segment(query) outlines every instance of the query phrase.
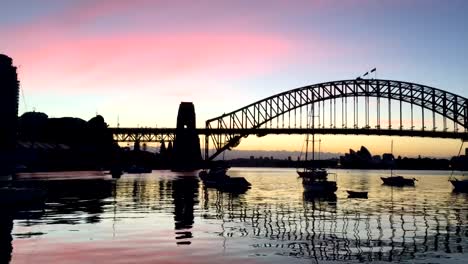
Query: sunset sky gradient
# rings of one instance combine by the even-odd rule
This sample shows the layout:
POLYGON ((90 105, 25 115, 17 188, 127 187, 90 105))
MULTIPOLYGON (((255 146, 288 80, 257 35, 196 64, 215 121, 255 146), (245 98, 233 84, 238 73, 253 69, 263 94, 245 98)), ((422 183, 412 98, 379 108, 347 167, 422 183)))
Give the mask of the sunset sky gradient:
MULTIPOLYGON (((34 109, 55 117, 74 116, 89 119, 97 113, 101 114, 111 126, 116 126, 118 115, 121 126, 174 127, 179 103, 183 101, 193 101, 196 107, 198 127, 202 127, 206 120, 241 107, 268 96, 297 87, 327 81, 355 78, 375 66, 378 78, 415 82, 442 89, 468 97, 468 29, 468 1, 458 0, 441 1, 429 0, 367 0, 327 1, 323 0, 271 1, 242 1, 74 0, 16 0, 3 3, 0 12, 0 52, 11 56, 17 66, 24 96, 20 103, 20 114, 34 109)), ((396 154, 442 156, 456 155, 460 143, 455 140, 440 140, 397 138, 396 143, 396 154), (434 142, 444 142, 440 150, 434 151, 434 142)), ((376 154, 389 148, 390 141, 383 137, 324 136, 324 149, 329 152, 343 152, 366 144, 376 154)), ((250 138, 238 148, 251 149, 299 150, 302 137, 288 138, 271 136, 259 139, 250 138)))

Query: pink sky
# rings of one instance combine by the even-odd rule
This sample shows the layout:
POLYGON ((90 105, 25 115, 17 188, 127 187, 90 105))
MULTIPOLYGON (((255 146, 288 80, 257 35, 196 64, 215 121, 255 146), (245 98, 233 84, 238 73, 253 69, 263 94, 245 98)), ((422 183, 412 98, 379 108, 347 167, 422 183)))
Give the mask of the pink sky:
POLYGON ((458 58, 466 57, 466 48, 460 46, 468 37, 463 27, 467 6, 457 2, 452 5, 429 5, 422 1, 270 1, 192 1, 113 0, 89 1, 45 0, 40 3, 16 1, 6 4, 0 13, 1 52, 11 56, 18 68, 23 96, 19 112, 35 109, 53 116, 70 115, 88 119, 97 113, 102 114, 111 125, 116 125, 117 115, 122 126, 149 126, 174 127, 178 105, 182 101, 193 101, 196 107, 199 126, 203 126, 204 121, 279 92, 310 84, 341 79, 351 79, 374 67, 379 68, 378 77, 420 83, 443 89, 466 96, 467 77, 462 72, 468 65, 458 58))

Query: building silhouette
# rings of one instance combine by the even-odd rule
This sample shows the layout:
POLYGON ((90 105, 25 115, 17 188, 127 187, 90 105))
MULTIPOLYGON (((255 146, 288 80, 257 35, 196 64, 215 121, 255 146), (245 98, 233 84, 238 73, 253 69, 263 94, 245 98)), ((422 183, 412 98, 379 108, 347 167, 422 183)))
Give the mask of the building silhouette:
POLYGON ((7 177, 13 173, 15 167, 14 160, 14 156, 16 141, 16 135, 18 108, 19 84, 17 76, 16 68, 13 64, 13 60, 6 55, 0 54, 0 179, 7 177))

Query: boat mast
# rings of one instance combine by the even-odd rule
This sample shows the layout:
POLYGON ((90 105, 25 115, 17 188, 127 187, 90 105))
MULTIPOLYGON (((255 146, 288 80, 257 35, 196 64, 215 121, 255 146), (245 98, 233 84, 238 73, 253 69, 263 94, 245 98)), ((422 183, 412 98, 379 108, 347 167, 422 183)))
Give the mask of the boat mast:
MULTIPOLYGON (((316 160, 315 159, 315 131, 313 131, 312 134, 312 161, 316 160)), ((315 115, 314 104, 312 107, 312 129, 315 130, 315 124, 314 126, 315 115)))
POLYGON ((395 160, 393 156, 393 138, 391 141, 391 150, 392 160, 391 169, 390 167, 391 172, 390 176, 393 176, 393 170, 394 160, 395 160))
POLYGON ((318 159, 320 162, 321 158, 321 139, 319 136, 318 145, 319 143, 318 150, 318 159))
MULTIPOLYGON (((305 161, 304 166, 306 162, 307 162, 308 158, 308 146, 309 138, 309 134, 307 131, 306 136, 306 140, 305 155, 305 161)), ((309 118, 306 118, 307 123, 306 125, 308 129, 310 129, 309 122, 309 118)), ((313 109, 313 104, 312 107, 313 109)))

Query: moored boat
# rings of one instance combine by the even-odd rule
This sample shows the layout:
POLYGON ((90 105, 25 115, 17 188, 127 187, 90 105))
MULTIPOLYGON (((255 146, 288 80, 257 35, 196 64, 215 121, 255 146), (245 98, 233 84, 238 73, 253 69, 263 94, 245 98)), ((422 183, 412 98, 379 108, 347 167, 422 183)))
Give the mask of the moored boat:
POLYGON ((324 193, 332 193, 336 192, 337 188, 337 186, 336 181, 318 180, 311 178, 305 177, 307 178, 303 178, 302 182, 303 186, 306 191, 314 192, 323 194, 324 193))
POLYGON ((207 171, 202 171, 198 174, 203 183, 206 187, 215 188, 223 190, 243 190, 250 189, 251 185, 245 178, 241 177, 232 177, 226 174, 228 168, 223 168, 219 169, 215 168, 216 169, 211 169, 207 171))
POLYGON ((215 167, 208 170, 203 170, 199 172, 199 176, 206 176, 217 177, 215 176, 221 177, 226 176, 226 175, 228 168, 226 167, 215 167))
POLYGON ((306 168, 302 171, 300 171, 298 170, 297 172, 299 176, 299 177, 303 178, 305 177, 310 178, 323 179, 327 179, 328 173, 325 169, 321 168, 306 168))
POLYGON ((459 180, 455 178, 456 179, 450 180, 449 180, 454 187, 454 191, 461 192, 468 192, 468 179, 463 180, 459 180))
POLYGON ((251 184, 243 177, 232 177, 228 176, 222 181, 220 183, 218 187, 219 189, 229 191, 240 191, 244 190, 249 189, 251 188, 251 184))
MULTIPOLYGON (((326 180, 328 176, 328 172, 326 169, 318 167, 311 167, 316 165, 315 164, 315 135, 313 132, 311 136, 312 137, 311 141, 309 138, 310 134, 306 134, 305 143, 305 148, 304 155, 305 153, 304 165, 305 165, 309 162, 308 158, 309 150, 309 142, 313 143, 312 144, 312 149, 311 153, 312 157, 310 161, 312 162, 312 166, 302 168, 302 170, 298 168, 297 172, 300 178, 311 178, 319 180, 326 180)), ((312 109, 311 122, 311 127, 314 128, 314 120, 313 111, 312 109)), ((319 144, 319 156, 320 154, 320 145, 321 141, 320 139, 318 140, 319 144)))
POLYGON ((381 177, 382 180, 384 185, 395 186, 399 187, 408 186, 415 186, 415 183, 416 179, 414 178, 406 178, 402 176, 390 176, 388 177, 381 177))
MULTIPOLYGON (((298 169, 297 172, 300 178, 302 178, 302 183, 305 191, 311 192, 322 195, 323 194, 332 194, 336 192, 337 188, 336 178, 336 174, 333 174, 336 180, 332 181, 327 180, 330 173, 325 169, 319 167, 306 167, 301 170, 298 169)), ((311 141, 312 145, 312 152, 311 150, 312 157, 311 161, 313 166, 315 165, 315 135, 316 134, 312 133, 312 140, 309 140, 309 134, 306 135, 305 144, 305 165, 308 161, 309 141, 311 141)), ((311 128, 314 129, 314 107, 312 104, 311 119, 311 128)), ((319 154, 320 152, 320 139, 319 142, 319 154)))
POLYGON ((202 181, 206 187, 212 187, 216 188, 217 187, 225 180, 224 178, 230 177, 226 175, 222 175, 210 174, 209 171, 201 171, 199 174, 199 176, 202 181))
POLYGON ((109 173, 112 177, 113 178, 117 179, 121 177, 123 173, 122 169, 120 167, 116 166, 115 166, 110 169, 109 173))
POLYGON ((348 196, 348 198, 366 198, 367 200, 368 196, 368 192, 355 191, 347 190, 348 196))
MULTIPOLYGON (((382 180, 384 185, 394 186, 398 187, 411 186, 415 186, 415 181, 418 179, 412 178, 406 178, 402 176, 393 174, 393 167, 391 167, 390 172, 390 176, 388 177, 381 177, 382 180)), ((391 147, 392 159, 393 161, 393 139, 391 142, 391 147)))

